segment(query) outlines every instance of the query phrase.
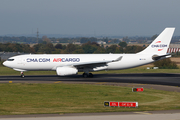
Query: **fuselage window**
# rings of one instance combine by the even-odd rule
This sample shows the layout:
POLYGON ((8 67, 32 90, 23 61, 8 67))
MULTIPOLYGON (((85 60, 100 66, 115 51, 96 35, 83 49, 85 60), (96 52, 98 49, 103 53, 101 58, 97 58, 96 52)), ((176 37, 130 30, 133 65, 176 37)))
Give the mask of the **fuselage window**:
POLYGON ((7 59, 7 61, 14 61, 14 59, 7 59))

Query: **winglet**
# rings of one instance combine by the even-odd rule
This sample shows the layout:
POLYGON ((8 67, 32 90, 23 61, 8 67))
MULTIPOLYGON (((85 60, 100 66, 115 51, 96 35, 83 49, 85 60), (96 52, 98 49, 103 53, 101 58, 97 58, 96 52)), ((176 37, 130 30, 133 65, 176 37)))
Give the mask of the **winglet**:
POLYGON ((121 60, 123 57, 124 56, 122 56, 118 57, 115 61, 114 59, 112 62, 116 62, 121 60))

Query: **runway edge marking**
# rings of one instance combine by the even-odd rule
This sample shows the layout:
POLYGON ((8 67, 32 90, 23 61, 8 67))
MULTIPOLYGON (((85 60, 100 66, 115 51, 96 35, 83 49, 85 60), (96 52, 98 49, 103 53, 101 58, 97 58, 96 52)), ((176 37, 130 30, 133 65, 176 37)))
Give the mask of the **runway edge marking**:
POLYGON ((56 83, 61 83, 63 81, 56 81, 58 82, 53 82, 55 83, 58 84, 56 83))

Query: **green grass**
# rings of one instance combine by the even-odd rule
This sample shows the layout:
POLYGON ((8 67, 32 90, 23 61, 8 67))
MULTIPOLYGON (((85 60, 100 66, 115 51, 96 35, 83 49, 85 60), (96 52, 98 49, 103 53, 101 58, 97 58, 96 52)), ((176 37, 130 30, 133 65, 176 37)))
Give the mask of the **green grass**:
POLYGON ((130 87, 125 87, 114 86, 100 85, 76 84, 27 84, 14 83, 10 84, 0 84, 0 115, 23 114, 34 114, 57 113, 75 113, 98 112, 113 112, 132 111, 136 111, 159 110, 180 109, 180 93, 176 92, 167 92, 158 90, 148 89, 143 92, 132 92, 130 87), (139 103, 139 108, 129 108, 107 107, 103 106, 104 101, 135 101, 139 103))

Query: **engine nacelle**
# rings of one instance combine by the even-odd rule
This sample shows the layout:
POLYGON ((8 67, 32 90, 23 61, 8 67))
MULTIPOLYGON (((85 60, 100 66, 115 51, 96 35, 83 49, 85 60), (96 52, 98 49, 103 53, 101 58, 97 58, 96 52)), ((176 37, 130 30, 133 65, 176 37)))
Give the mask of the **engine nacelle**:
POLYGON ((70 67, 57 67, 56 70, 57 75, 62 76, 70 75, 74 75, 78 73, 78 70, 76 68, 70 67))

